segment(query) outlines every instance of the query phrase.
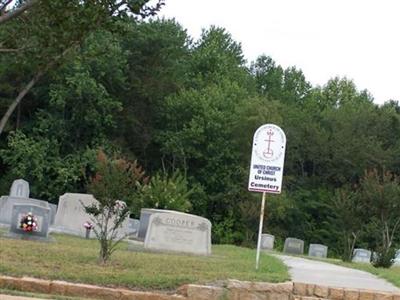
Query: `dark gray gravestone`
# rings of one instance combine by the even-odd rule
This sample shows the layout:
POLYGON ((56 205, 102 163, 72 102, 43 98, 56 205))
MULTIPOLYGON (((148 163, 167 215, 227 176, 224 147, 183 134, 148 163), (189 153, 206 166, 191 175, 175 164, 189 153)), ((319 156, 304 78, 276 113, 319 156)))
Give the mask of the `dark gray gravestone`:
POLYGON ((168 210, 159 209, 155 209, 143 208, 142 210, 141 208, 140 219, 140 224, 138 232, 137 239, 144 241, 147 231, 149 224, 150 217, 152 214, 159 213, 179 213, 179 212, 168 210))
POLYGON ((318 244, 310 244, 309 249, 308 255, 312 257, 328 258, 327 257, 328 251, 328 247, 324 245, 318 244))
POLYGON ((28 198, 15 197, 11 196, 3 196, 0 200, 0 223, 11 225, 11 218, 13 205, 17 205, 21 204, 32 205, 40 206, 45 208, 49 208, 49 203, 46 201, 28 198))
POLYGON ((372 255, 371 251, 364 249, 354 249, 353 254, 352 262, 361 263, 370 263, 371 261, 371 255, 372 255))
POLYGON ((129 218, 128 221, 128 236, 131 237, 136 237, 138 233, 140 224, 140 221, 136 219, 129 218))
POLYGON ((30 191, 28 182, 22 179, 16 179, 18 180, 14 180, 11 187, 9 195, 12 197, 27 198, 29 198, 30 191))
POLYGON ((288 238, 285 240, 284 249, 284 253, 295 254, 301 254, 301 256, 304 252, 304 241, 299 239, 293 238, 288 238))
POLYGON ((262 234, 261 237, 261 250, 273 250, 274 246, 274 242, 275 238, 274 235, 266 234, 262 234))
POLYGON ((55 221, 55 217, 57 212, 57 205, 49 203, 49 208, 51 209, 50 220, 50 225, 53 225, 55 221))
POLYGON ((17 204, 13 205, 11 219, 11 224, 10 228, 9 237, 24 239, 39 240, 48 240, 48 235, 50 223, 50 208, 46 208, 41 206, 25 204, 17 204), (31 213, 37 220, 37 230, 30 232, 25 232, 20 226, 23 216, 28 215, 26 214, 31 213))

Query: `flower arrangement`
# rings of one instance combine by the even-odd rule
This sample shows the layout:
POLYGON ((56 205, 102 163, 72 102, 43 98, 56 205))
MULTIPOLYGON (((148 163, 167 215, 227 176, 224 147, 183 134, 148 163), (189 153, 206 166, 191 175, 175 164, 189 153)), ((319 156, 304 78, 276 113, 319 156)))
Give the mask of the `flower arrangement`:
POLYGON ((28 214, 24 215, 21 219, 20 223, 20 227, 23 231, 27 232, 31 232, 36 231, 38 226, 37 219, 30 211, 28 214))
POLYGON ((93 229, 94 226, 91 222, 87 221, 82 225, 87 229, 85 230, 89 230, 93 229))

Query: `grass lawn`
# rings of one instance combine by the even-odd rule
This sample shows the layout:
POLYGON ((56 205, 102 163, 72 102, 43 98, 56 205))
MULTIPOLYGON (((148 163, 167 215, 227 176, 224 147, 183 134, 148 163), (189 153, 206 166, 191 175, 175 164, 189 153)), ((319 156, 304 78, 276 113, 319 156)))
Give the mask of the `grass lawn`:
POLYGON ((119 286, 140 289, 174 289, 185 283, 210 283, 221 284, 223 280, 232 279, 255 281, 280 282, 288 280, 289 276, 287 268, 280 260, 262 253, 260 262, 260 269, 255 272, 255 250, 227 245, 215 245, 212 249, 212 255, 208 257, 199 256, 167 254, 143 252, 133 252, 127 250, 127 243, 123 242, 114 253, 108 266, 97 265, 98 251, 98 240, 90 240, 64 235, 54 234, 56 243, 46 243, 16 240, 0 238, 0 274, 14 276, 28 276, 46 279, 55 279, 108 286, 119 286))

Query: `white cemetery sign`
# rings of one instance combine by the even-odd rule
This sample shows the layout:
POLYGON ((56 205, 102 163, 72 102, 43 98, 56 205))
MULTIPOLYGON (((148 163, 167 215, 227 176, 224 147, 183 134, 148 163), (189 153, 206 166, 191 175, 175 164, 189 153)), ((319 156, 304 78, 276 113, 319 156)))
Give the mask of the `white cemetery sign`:
POLYGON ((261 238, 263 223, 265 200, 266 193, 272 193, 277 194, 281 193, 282 180, 286 145, 286 137, 284 132, 279 126, 272 124, 266 124, 259 127, 256 131, 253 138, 253 142, 251 160, 249 176, 248 189, 250 191, 263 193, 261 207, 258 239, 256 259, 256 268, 258 270, 261 245, 261 238))
POLYGON ((201 255, 211 255, 211 222, 205 218, 193 215, 176 212, 169 212, 167 213, 155 213, 150 216, 149 224, 144 244, 145 249, 170 252, 180 252, 201 255))
POLYGON ((286 143, 286 138, 285 134, 281 128, 273 124, 265 124, 257 129, 254 135, 249 178, 248 187, 249 191, 272 193, 281 193, 282 180, 286 143))

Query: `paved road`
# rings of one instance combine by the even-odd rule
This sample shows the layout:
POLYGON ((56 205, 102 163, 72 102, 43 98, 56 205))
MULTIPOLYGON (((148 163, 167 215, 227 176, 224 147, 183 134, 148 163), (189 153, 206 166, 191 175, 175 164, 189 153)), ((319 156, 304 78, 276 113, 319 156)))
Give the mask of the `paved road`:
POLYGON ((278 256, 285 264, 289 266, 292 279, 295 282, 318 284, 326 286, 366 289, 393 292, 400 292, 400 290, 391 284, 382 279, 380 279, 369 273, 323 262, 296 257, 279 255, 278 256))

